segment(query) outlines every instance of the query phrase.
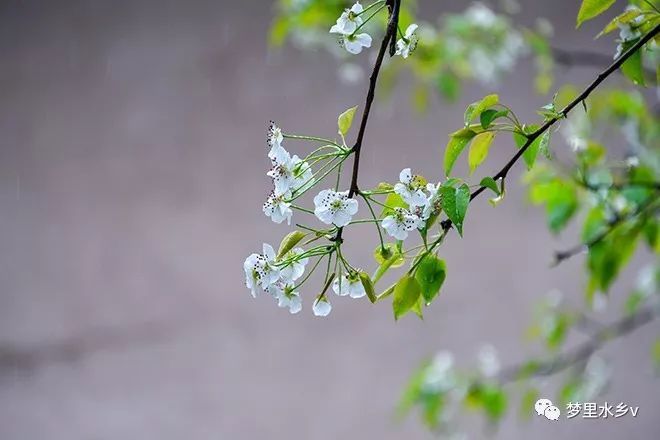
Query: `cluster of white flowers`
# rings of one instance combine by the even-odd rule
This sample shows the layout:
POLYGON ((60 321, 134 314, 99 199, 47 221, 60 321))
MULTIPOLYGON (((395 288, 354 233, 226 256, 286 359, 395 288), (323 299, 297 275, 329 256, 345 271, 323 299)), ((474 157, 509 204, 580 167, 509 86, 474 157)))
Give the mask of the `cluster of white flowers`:
POLYGON ((260 291, 267 293, 277 300, 279 307, 287 307, 292 314, 298 313, 302 308, 302 301, 294 283, 303 275, 308 258, 296 258, 304 252, 301 248, 294 248, 278 260, 272 246, 268 244, 263 244, 263 254, 252 253, 244 262, 244 268, 246 279, 246 286, 251 290, 252 296, 256 298, 260 291), (281 268, 277 263, 291 261, 281 268))
POLYGON ((473 3, 460 18, 460 25, 462 29, 468 26, 490 37, 486 40, 481 41, 472 37, 474 31, 463 35, 459 32, 454 32, 446 41, 450 54, 459 59, 467 59, 472 67, 470 71, 473 77, 482 84, 490 84, 497 80, 502 74, 509 71, 514 67, 516 59, 525 53, 527 49, 523 36, 511 27, 508 21, 503 16, 499 16, 482 3, 473 3))
MULTIPOLYGON (((372 5, 366 9, 357 1, 350 9, 345 9, 335 23, 329 30, 330 33, 339 35, 339 43, 346 51, 352 54, 358 54, 362 52, 363 48, 371 48, 372 38, 367 32, 356 33, 366 24, 361 15, 376 4, 372 5)), ((407 29, 404 35, 396 42, 396 54, 406 58, 414 51, 417 46, 419 40, 416 32, 418 27, 416 24, 411 24, 407 29)), ((381 10, 384 5, 380 6, 381 10)))
POLYGON ((271 121, 268 129, 267 144, 270 148, 268 155, 273 167, 266 174, 273 179, 274 188, 269 195, 262 208, 265 215, 270 217, 272 221, 279 224, 286 220, 289 225, 293 214, 290 201, 295 191, 303 191, 314 183, 313 173, 310 165, 296 155, 292 156, 282 145, 284 137, 280 128, 271 121))
POLYGON ((416 49, 419 39, 417 34, 418 24, 412 24, 408 26, 408 27, 403 37, 397 41, 396 46, 396 55, 400 55, 405 59, 416 49))
POLYGON ((340 37, 339 41, 341 46, 345 48, 348 53, 357 54, 361 53, 364 47, 371 48, 372 38, 368 33, 362 33, 356 34, 356 30, 364 24, 362 17, 360 16, 364 9, 360 3, 356 2, 350 9, 346 9, 337 20, 335 25, 331 27, 329 32, 333 34, 338 34, 340 37))
POLYGON ((441 210, 441 198, 438 190, 441 184, 434 185, 429 183, 424 187, 419 177, 412 175, 410 167, 401 171, 399 177, 399 182, 394 185, 394 192, 399 195, 408 206, 408 209, 399 207, 393 209, 391 213, 382 220, 382 226, 389 235, 398 240, 404 240, 408 237, 408 233, 416 229, 422 229, 431 215, 436 214, 441 210))
MULTIPOLYGON (((644 20, 644 15, 640 15, 629 22, 625 23, 618 22, 617 25, 619 29, 619 40, 614 57, 614 59, 618 58, 623 52, 625 45, 641 37, 641 31, 637 28, 644 20)), ((639 8, 631 4, 626 10, 638 10, 639 8)))

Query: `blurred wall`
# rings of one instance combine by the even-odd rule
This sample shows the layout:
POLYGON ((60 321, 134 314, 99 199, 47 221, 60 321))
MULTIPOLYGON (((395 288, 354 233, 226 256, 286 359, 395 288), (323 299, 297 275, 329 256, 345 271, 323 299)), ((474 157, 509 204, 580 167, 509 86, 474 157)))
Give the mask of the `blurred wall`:
MULTIPOLYGON (((366 83, 348 86, 337 81, 336 61, 322 53, 302 53, 290 48, 270 53, 265 42, 273 4, 265 1, 60 1, 4 0, 0 6, 0 264, 0 436, 3 440, 176 439, 241 439, 432 438, 414 417, 396 424, 392 411, 408 376, 421 360, 441 349, 453 350, 462 366, 473 362, 477 347, 487 341, 499 348, 504 363, 516 362, 539 350, 522 338, 534 305, 554 288, 579 305, 584 282, 579 257, 553 270, 548 267, 552 250, 577 239, 572 231, 558 241, 548 235, 541 212, 526 205, 522 189, 513 184, 507 201, 495 210, 482 200, 471 206, 464 240, 452 234, 442 251, 450 272, 441 296, 420 321, 410 317, 394 324, 389 303, 371 307, 366 301, 336 300, 329 318, 315 319, 310 310, 313 291, 305 291, 304 312, 292 317, 263 296, 253 301, 243 284, 242 260, 266 241, 276 244, 288 228, 271 223, 259 210, 269 187, 264 149, 265 122, 273 117, 288 130, 332 136, 337 113, 364 100, 366 83)), ((435 100, 428 116, 418 117, 410 111, 404 82, 392 102, 377 105, 366 140, 360 181, 372 183, 394 178, 405 164, 428 176, 439 177, 444 139, 460 124, 463 106, 490 90, 473 86, 456 106, 435 100)), ((512 416, 492 435, 496 438, 555 438, 650 439, 660 433, 658 385, 652 378, 648 348, 660 328, 654 324, 611 345, 604 353, 615 361, 614 385, 601 400, 626 401, 641 407, 637 419, 521 424, 512 416)), ((580 33, 573 31, 576 1, 524 1, 523 23, 545 15, 556 25, 558 46, 611 50, 608 42, 592 42, 598 26, 590 24, 580 33)), ((528 116, 548 98, 533 95, 529 63, 522 64, 498 90, 504 101, 528 116)), ((348 235, 352 260, 369 269, 376 239, 367 229, 348 235)), ((464 9, 464 1, 420 1, 423 17, 464 9)), ((590 68, 560 71, 557 82, 585 83, 595 74, 590 68)), ((497 143, 489 163, 494 169, 511 154, 511 144, 497 143)), ((486 435, 488 429, 474 423, 469 430, 476 439, 486 435)), ((558 384, 551 380, 538 385, 550 394, 558 384)), ((612 308, 617 311, 621 296, 613 298, 612 308)), ((623 280, 618 287, 624 292, 631 280, 623 280)))

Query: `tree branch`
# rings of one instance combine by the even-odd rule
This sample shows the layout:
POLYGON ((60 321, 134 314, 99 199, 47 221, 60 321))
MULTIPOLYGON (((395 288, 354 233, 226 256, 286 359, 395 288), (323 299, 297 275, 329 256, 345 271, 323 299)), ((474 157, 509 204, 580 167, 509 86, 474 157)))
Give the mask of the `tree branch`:
MULTIPOLYGON (((632 212, 627 215, 621 216, 617 216, 608 223, 607 228, 586 243, 581 243, 563 251, 559 251, 555 252, 555 258, 553 266, 557 266, 564 261, 582 252, 591 248, 606 239, 617 227, 626 222, 632 220, 645 213, 645 211, 658 199, 651 195, 648 200, 632 212)), ((660 206, 656 206, 655 208, 650 210, 654 213, 660 210, 660 206)))
POLYGON ((535 364, 532 372, 529 362, 508 367, 502 370, 497 376, 497 380, 501 383, 514 382, 530 376, 539 377, 550 376, 569 368, 574 365, 584 362, 611 340, 621 337, 651 322, 660 316, 660 307, 647 307, 636 312, 611 324, 604 326, 599 330, 588 340, 569 351, 559 354, 554 357, 535 364))
MULTIPOLYGON (((388 47, 388 43, 392 40, 396 41, 396 36, 401 0, 388 0, 388 6, 390 9, 390 17, 388 23, 370 78, 369 87, 358 133, 355 144, 352 148, 354 155, 352 174, 349 190, 349 198, 354 196, 359 190, 357 181, 358 177, 361 150, 366 128, 375 94, 375 90, 377 83, 379 73, 388 47)), ((339 228, 333 240, 333 241, 341 243, 342 239, 343 228, 339 228)))
MULTIPOLYGON (((584 101, 606 78, 619 69, 625 61, 660 32, 660 24, 658 24, 605 69, 596 78, 583 92, 559 112, 559 116, 548 120, 537 130, 527 136, 527 141, 493 178, 495 181, 505 178, 509 171, 536 139, 548 130, 557 122, 561 119, 565 118, 571 110, 584 101)), ((471 194, 470 200, 474 199, 486 189, 485 187, 480 187, 471 194)))

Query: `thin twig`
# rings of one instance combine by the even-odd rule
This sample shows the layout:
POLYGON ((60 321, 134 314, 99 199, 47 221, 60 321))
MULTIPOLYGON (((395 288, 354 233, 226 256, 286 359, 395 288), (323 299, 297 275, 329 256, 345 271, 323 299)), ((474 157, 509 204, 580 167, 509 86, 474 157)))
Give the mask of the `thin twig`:
MULTIPOLYGON (((369 89, 367 94, 365 106, 355 144, 351 149, 354 154, 354 158, 351 181, 349 189, 349 198, 354 196, 359 191, 357 181, 358 177, 361 149, 371 108, 375 95, 375 90, 378 77, 390 39, 395 39, 400 5, 401 0, 391 0, 387 2, 390 7, 390 16, 385 34, 382 41, 370 78, 369 89)), ((343 228, 339 228, 336 235, 333 240, 341 243, 342 239, 343 228)))
POLYGON ((568 351, 557 355, 549 359, 531 364, 527 362, 505 368, 497 376, 498 382, 503 383, 514 382, 532 376, 550 376, 588 360, 593 354, 604 346, 607 342, 625 335, 652 321, 660 316, 660 307, 647 307, 636 312, 611 324, 604 326, 593 334, 587 341, 568 351))
MULTIPOLYGON (((650 208, 653 203, 658 200, 654 195, 650 195, 648 200, 633 211, 627 215, 621 216, 615 216, 607 225, 605 229, 586 243, 581 243, 563 251, 556 251, 553 266, 556 266, 560 264, 564 261, 587 250, 588 250, 597 245, 607 238, 612 232, 625 222, 632 220, 643 214, 646 210, 650 208)), ((660 211, 660 206, 657 206, 650 211, 654 212, 660 211)))

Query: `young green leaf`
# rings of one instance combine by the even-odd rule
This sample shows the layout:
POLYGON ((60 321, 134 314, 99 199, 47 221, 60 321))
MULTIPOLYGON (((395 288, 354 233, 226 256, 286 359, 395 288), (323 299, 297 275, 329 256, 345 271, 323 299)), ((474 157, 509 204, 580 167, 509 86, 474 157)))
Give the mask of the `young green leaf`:
POLYGON ((281 242, 278 251, 277 258, 281 258, 286 254, 292 249, 307 235, 301 231, 296 230, 291 232, 284 237, 281 242))
MULTIPOLYGON (((645 86, 644 72, 642 56, 642 50, 638 49, 622 64, 621 71, 628 79, 636 85, 645 86)), ((635 44, 637 40, 633 40, 633 41, 622 43, 624 51, 628 50, 631 46, 635 44)))
POLYGON ((611 32, 618 29, 620 24, 626 24, 634 20, 644 12, 638 8, 633 8, 627 10, 610 21, 606 27, 598 34, 596 38, 611 32))
POLYGON ((499 188, 496 182, 492 177, 488 176, 486 177, 485 177, 481 180, 479 185, 482 187, 488 188, 489 189, 499 196, 501 193, 499 188))
POLYGON ((499 97, 495 94, 485 96, 482 100, 476 102, 469 105, 466 110, 464 116, 464 122, 467 127, 473 119, 480 116, 483 111, 499 103, 499 97))
POLYGON ((505 109, 503 110, 487 109, 480 114, 480 122, 481 126, 484 130, 489 128, 492 122, 497 118, 504 117, 508 115, 508 110, 505 109))
POLYGON ((368 274, 360 270, 359 276, 361 283, 365 290, 367 296, 372 303, 375 303, 377 299, 372 281, 368 274))
POLYGON ((437 296, 446 277, 446 267, 445 262, 434 255, 430 254, 425 256, 419 265, 415 273, 415 278, 418 282, 421 288, 421 293, 424 300, 427 305, 437 296))
POLYGON ((357 106, 350 108, 343 112, 338 118, 338 131, 342 136, 346 136, 351 127, 355 113, 357 109, 357 106))
MULTIPOLYGON (((541 138, 543 136, 537 136, 526 149, 523 154, 523 158, 529 171, 534 165, 540 148, 541 138)), ((515 132, 513 134, 514 141, 519 148, 521 148, 527 144, 529 135, 539 128, 535 125, 524 126, 525 133, 515 132)))
POLYGON ((443 209, 449 218, 456 227, 458 232, 462 237, 462 231, 463 223, 467 210, 470 199, 470 191, 468 185, 464 183, 461 186, 455 187, 444 185, 439 189, 442 196, 443 204, 443 209))
POLYGON ((577 16, 577 27, 579 27, 583 22, 594 18, 604 12, 614 4, 616 0, 583 0, 577 16))
POLYGON ((481 165, 488 155, 490 147, 495 137, 496 132, 483 132, 476 136, 470 146, 468 156, 468 161, 471 175, 475 171, 478 166, 481 165))
POLYGON ((469 142, 477 135, 475 131, 468 129, 462 129, 450 135, 450 140, 445 149, 444 162, 444 167, 445 175, 449 176, 457 159, 469 142))
POLYGON ((408 275, 404 275, 397 283, 394 288, 393 309, 395 321, 397 320, 402 316, 413 308, 417 302, 421 292, 420 286, 416 279, 408 275))
POLYGON ((385 207, 384 206, 381 213, 381 217, 385 217, 393 212, 395 208, 408 208, 408 206, 402 198, 401 196, 395 193, 389 193, 386 198, 384 203, 385 207))

